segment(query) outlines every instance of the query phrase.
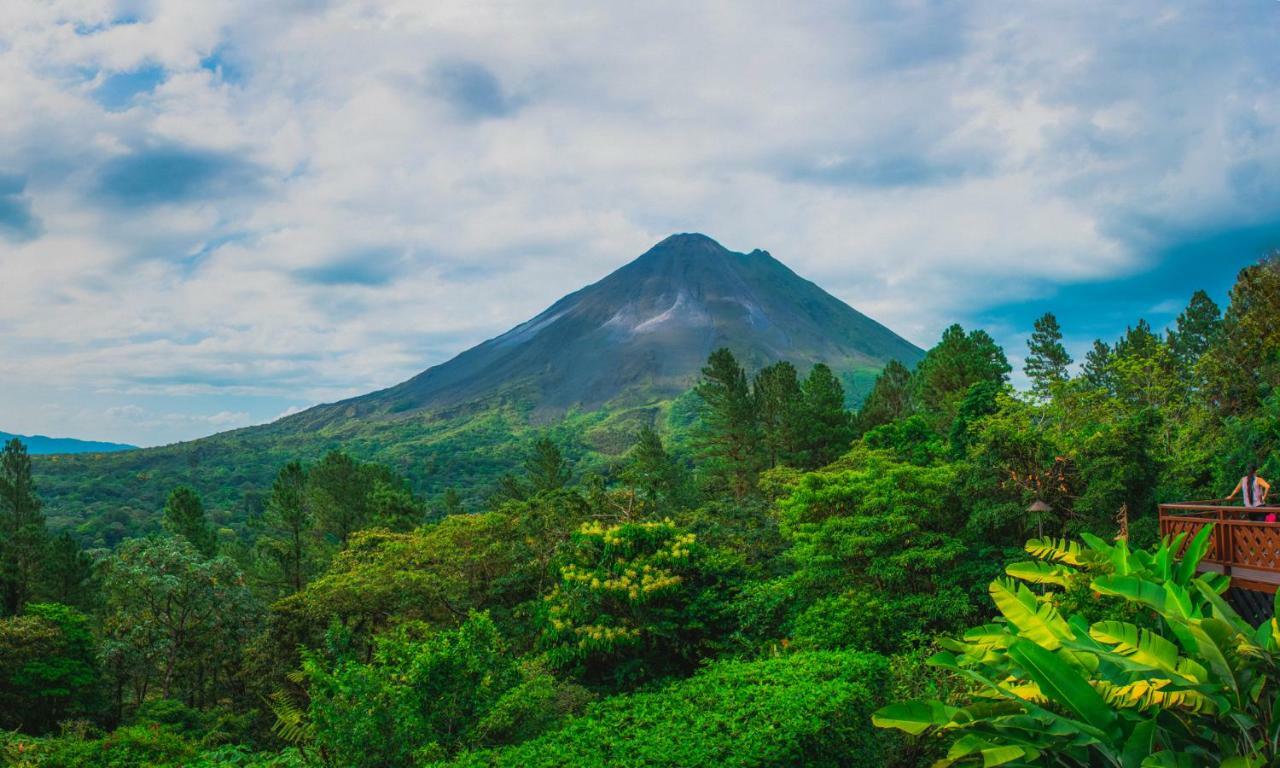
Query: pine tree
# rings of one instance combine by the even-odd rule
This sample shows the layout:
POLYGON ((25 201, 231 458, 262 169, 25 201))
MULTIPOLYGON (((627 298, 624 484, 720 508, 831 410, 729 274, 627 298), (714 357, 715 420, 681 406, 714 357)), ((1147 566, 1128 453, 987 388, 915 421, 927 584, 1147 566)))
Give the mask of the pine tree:
POLYGON ((440 510, 439 516, 442 518, 447 516, 464 514, 465 510, 461 496, 457 489, 453 487, 448 487, 442 494, 438 505, 440 510))
POLYGON ((1196 290, 1184 311, 1177 318, 1174 329, 1168 332, 1168 344, 1186 374, 1193 374, 1197 364, 1217 336, 1222 326, 1222 315, 1220 309, 1204 290, 1196 290))
POLYGON ((657 431, 646 425, 637 436, 637 440, 627 456, 627 462, 621 472, 622 481, 633 489, 638 499, 650 509, 668 509, 673 506, 679 506, 684 500, 685 474, 683 467, 668 453, 657 431))
POLYGON ((281 468, 273 482, 264 513, 265 530, 258 542, 259 549, 277 566, 280 584, 291 592, 299 592, 306 585, 314 520, 306 470, 299 461, 292 461, 281 468))
POLYGON ((534 494, 562 489, 568 484, 571 478, 571 468, 557 445, 549 437, 543 437, 534 442, 531 452, 524 462, 525 478, 534 494))
POLYGON ((905 417, 911 412, 912 375, 909 369, 897 360, 891 360, 877 377, 871 391, 861 405, 855 420, 856 432, 862 433, 905 417))
POLYGON ((340 451, 331 451, 317 464, 312 467, 308 474, 308 491, 317 526, 323 532, 336 540, 340 548, 346 550, 351 534, 367 526, 371 516, 369 503, 370 483, 360 464, 347 454, 340 451))
POLYGON ((79 608, 88 608, 93 601, 94 583, 94 560, 69 533, 64 531, 49 541, 41 596, 55 602, 79 608))
POLYGON ((41 574, 41 561, 48 537, 39 499, 36 495, 31 473, 31 461, 25 445, 16 437, 7 442, 0 457, 0 590, 3 603, 2 607, 6 615, 18 615, 36 592, 41 574))
POLYGON ((811 371, 801 386, 801 397, 797 430, 796 464, 800 469, 812 470, 829 464, 849 449, 853 439, 853 421, 851 415, 844 407, 844 391, 842 385, 828 366, 819 362, 811 371))
POLYGON ((754 378, 752 391, 756 406, 766 458, 766 466, 773 467, 786 462, 795 451, 795 428, 801 396, 801 389, 796 369, 791 363, 782 361, 761 369, 754 378))
POLYGON ((708 486, 715 491, 726 492, 740 501, 756 492, 757 477, 762 463, 760 431, 756 416, 754 399, 749 388, 745 372, 728 349, 722 348, 711 354, 695 389, 700 401, 700 418, 698 427, 697 446, 702 458, 708 486))
POLYGON ((207 519, 205 511, 199 495, 188 486, 179 486, 171 492, 163 510, 163 520, 165 528, 171 533, 184 538, 205 558, 212 558, 217 552, 217 538, 207 519))
POLYGON ((1029 352, 1025 360, 1024 371, 1031 383, 1032 396, 1045 401, 1050 397, 1053 386, 1068 379, 1068 368, 1073 361, 1062 343, 1062 333, 1055 316, 1051 313, 1046 313, 1034 322, 1034 330, 1027 343, 1029 352))
POLYGON ((980 381, 988 381, 998 385, 1004 385, 1011 369, 1003 351, 985 331, 977 330, 967 333, 957 324, 947 328, 938 344, 928 351, 917 367, 913 377, 913 402, 919 410, 929 416, 935 427, 944 435, 948 433, 960 403, 972 385, 980 381))
POLYGON ((1095 340, 1093 346, 1087 354, 1082 369, 1082 378, 1093 387, 1110 390, 1112 386, 1109 367, 1114 353, 1108 344, 1100 340, 1095 340))

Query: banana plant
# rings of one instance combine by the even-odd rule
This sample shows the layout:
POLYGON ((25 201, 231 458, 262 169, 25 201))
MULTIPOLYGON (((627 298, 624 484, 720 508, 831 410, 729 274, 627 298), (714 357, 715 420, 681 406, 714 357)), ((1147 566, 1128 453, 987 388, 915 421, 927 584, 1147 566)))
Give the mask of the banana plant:
POLYGON ((1274 765, 1280 757, 1280 625, 1274 619, 1256 629, 1239 616, 1223 598, 1229 580, 1196 571, 1213 532, 1207 526, 1188 542, 1181 536, 1164 541, 1150 551, 1131 552, 1123 541, 1111 544, 1091 536, 1079 542, 1033 540, 1026 545, 1036 562, 1011 565, 1007 572, 1018 579, 997 579, 988 587, 1000 620, 970 630, 961 639, 944 639, 930 664, 951 671, 975 691, 969 705, 957 708, 936 701, 895 704, 882 709, 872 718, 875 725, 915 735, 950 739, 948 752, 935 766, 1113 766, 1117 768, 1251 768, 1274 765), (1079 615, 1064 616, 1054 586, 1063 586, 1084 577, 1095 592, 1132 605, 1144 623, 1109 620, 1091 623, 1079 615), (1047 588, 1039 595, 1026 582, 1047 588))

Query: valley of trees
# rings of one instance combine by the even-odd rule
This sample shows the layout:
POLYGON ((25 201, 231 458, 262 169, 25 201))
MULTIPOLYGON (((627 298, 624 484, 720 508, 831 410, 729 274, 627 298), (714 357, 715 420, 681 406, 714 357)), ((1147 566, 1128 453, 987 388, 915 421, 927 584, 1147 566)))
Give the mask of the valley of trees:
POLYGON ((564 766, 894 766, 955 765, 1266 766, 1279 758, 1280 626, 1247 627, 1221 599, 1221 581, 1193 572, 1202 538, 1179 564, 1176 549, 1157 543, 1157 502, 1224 496, 1252 462, 1266 478, 1280 471, 1280 259, 1242 270, 1224 312, 1200 291, 1166 333, 1138 319, 1120 339, 1098 341, 1077 368, 1052 314, 1035 321, 1025 364, 1030 390, 1015 392, 1006 355, 986 332, 951 326, 913 369, 890 363, 856 413, 845 410, 841 381, 823 365, 802 373, 785 361, 748 372, 727 348, 713 353, 687 403, 689 418, 639 428, 621 459, 584 465, 555 428, 515 444, 481 500, 449 489, 424 497, 400 468, 362 461, 339 449, 310 462, 282 459, 268 493, 247 502, 242 530, 228 530, 196 489, 178 484, 154 510, 159 528, 87 540, 46 522, 30 459, 19 441, 4 446, 0 473, 0 763, 17 766, 399 767, 564 766))

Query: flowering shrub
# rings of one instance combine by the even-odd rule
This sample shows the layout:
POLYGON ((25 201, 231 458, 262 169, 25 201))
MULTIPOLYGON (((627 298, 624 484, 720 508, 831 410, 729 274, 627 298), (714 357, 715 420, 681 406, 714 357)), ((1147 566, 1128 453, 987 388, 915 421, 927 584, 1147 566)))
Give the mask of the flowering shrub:
POLYGON ((585 523, 573 536, 571 559, 560 570, 560 582, 545 598, 546 626, 543 641, 553 665, 579 673, 588 682, 630 684, 695 665, 699 647, 711 640, 724 615, 722 598, 713 588, 722 565, 715 553, 669 520, 644 522, 607 526, 598 522, 585 523))

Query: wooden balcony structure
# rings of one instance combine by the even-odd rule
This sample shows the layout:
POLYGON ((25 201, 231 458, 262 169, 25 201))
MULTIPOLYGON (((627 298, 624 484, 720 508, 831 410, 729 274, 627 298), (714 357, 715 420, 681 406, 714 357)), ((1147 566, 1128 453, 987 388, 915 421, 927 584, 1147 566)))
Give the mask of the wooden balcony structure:
POLYGON ((1162 538, 1185 532, 1190 537, 1207 524, 1215 525, 1208 553, 1200 565, 1202 571, 1210 570, 1230 575, 1233 589, 1274 595, 1280 585, 1280 522, 1264 522, 1268 513, 1280 517, 1280 506, 1248 508, 1217 499, 1206 501, 1164 504, 1159 505, 1159 527, 1162 538))

